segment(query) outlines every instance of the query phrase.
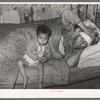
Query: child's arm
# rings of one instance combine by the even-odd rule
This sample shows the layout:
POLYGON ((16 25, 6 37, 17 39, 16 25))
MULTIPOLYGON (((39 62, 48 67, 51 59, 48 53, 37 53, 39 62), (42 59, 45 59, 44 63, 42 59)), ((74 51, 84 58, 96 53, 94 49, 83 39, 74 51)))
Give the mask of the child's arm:
POLYGON ((44 50, 46 51, 44 52, 42 57, 38 57, 38 60, 42 62, 48 62, 46 61, 50 60, 51 56, 51 51, 49 46, 48 51, 44 50))
POLYGON ((33 50, 35 46, 34 47, 34 42, 32 41, 29 46, 27 50, 27 52, 28 56, 34 60, 37 60, 38 55, 37 52, 32 52, 35 50, 33 50))
POLYGON ((45 56, 44 54, 42 58, 38 56, 38 60, 41 62, 48 62, 46 61, 50 60, 51 56, 51 52, 47 53, 45 56))

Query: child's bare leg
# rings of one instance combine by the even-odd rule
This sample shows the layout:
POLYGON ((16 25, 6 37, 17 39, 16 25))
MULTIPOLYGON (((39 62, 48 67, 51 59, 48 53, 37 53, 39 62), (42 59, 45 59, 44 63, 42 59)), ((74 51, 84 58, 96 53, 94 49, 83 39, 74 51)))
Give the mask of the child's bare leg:
POLYGON ((38 63, 39 75, 39 89, 42 89, 43 87, 43 81, 44 71, 44 67, 42 63, 38 63))
POLYGON ((23 88, 26 88, 28 80, 28 78, 26 74, 26 71, 24 67, 23 61, 20 60, 18 63, 18 66, 21 74, 23 78, 23 82, 24 82, 23 88))

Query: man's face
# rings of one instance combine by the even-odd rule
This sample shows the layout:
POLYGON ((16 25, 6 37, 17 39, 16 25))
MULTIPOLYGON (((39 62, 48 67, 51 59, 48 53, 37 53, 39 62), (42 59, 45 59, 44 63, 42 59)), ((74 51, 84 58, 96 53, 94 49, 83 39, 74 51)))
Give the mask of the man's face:
POLYGON ((80 34, 75 40, 73 44, 74 49, 82 49, 88 46, 88 45, 85 39, 84 39, 80 34))
POLYGON ((42 34, 42 33, 38 35, 37 40, 38 44, 42 46, 47 44, 48 40, 48 36, 46 34, 42 34))

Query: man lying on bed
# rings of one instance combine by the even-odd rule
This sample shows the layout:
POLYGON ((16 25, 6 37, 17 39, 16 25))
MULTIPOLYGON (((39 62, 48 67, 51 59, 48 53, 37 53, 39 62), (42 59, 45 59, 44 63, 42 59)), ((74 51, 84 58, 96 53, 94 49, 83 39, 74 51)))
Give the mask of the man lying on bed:
MULTIPOLYGON (((70 67, 74 67, 77 66, 78 62, 79 62, 80 56, 82 52, 85 48, 90 46, 93 45, 97 44, 98 43, 100 39, 99 40, 99 36, 98 32, 94 31, 96 30, 96 28, 91 26, 91 23, 93 22, 87 21, 83 22, 83 23, 86 27, 87 28, 90 30, 90 34, 88 34, 82 31, 81 29, 77 28, 75 31, 76 35, 73 40, 70 46, 72 47, 70 49, 73 51, 75 51, 69 54, 71 56, 66 55, 66 59, 65 59, 67 63, 70 67), (90 26, 86 24, 89 24, 90 22, 90 26)), ((63 41, 63 38, 61 38, 61 41, 63 41)))
POLYGON ((82 32, 78 32, 80 33, 73 39, 72 45, 71 43, 72 47, 72 49, 75 49, 75 52, 73 53, 72 54, 67 60, 67 64, 71 67, 73 67, 77 66, 77 65, 79 61, 80 56, 82 52, 85 48, 90 46, 91 45, 97 44, 99 40, 98 36, 95 32, 91 32, 91 34, 87 35, 87 33, 80 31, 82 32))
POLYGON ((73 11, 69 10, 65 10, 62 14, 62 23, 63 29, 67 30, 65 31, 67 32, 63 34, 61 38, 59 49, 63 48, 65 49, 64 50, 62 49, 63 50, 59 50, 61 51, 63 55, 66 55, 65 61, 66 59, 67 65, 69 65, 71 67, 72 67, 76 66, 79 60, 80 56, 80 55, 85 48, 91 45, 93 45, 97 43, 98 43, 100 35, 98 32, 98 28, 90 21, 86 21, 82 22, 78 16, 79 15, 76 15, 73 11), (61 43, 62 42, 64 43, 61 43), (62 44, 64 45, 61 45, 62 44), (65 50, 65 53, 64 51, 65 50))

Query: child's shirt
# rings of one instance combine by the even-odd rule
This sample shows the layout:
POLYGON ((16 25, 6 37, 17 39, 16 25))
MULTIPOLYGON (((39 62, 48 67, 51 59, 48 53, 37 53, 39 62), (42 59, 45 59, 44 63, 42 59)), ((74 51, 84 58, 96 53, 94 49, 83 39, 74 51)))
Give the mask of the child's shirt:
POLYGON ((45 51, 46 47, 45 46, 47 45, 41 46, 39 45, 37 41, 36 40, 36 45, 37 51, 35 52, 33 50, 33 53, 35 53, 39 54, 37 55, 42 58, 43 55, 45 51))

